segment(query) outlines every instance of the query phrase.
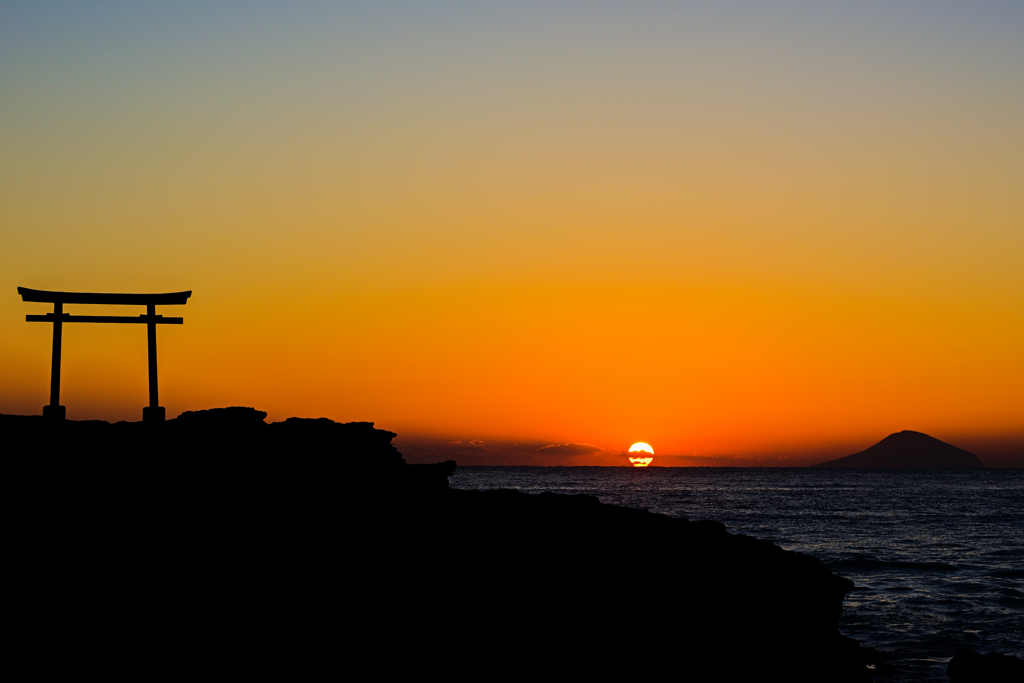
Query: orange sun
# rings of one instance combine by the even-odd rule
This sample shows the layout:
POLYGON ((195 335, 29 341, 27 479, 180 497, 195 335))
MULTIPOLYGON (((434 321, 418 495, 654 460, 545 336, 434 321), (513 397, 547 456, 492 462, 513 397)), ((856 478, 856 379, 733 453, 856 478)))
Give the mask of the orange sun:
MULTIPOLYGON (((647 453, 653 456, 653 450, 651 446, 643 442, 636 442, 629 449, 629 453, 647 453)), ((646 467, 653 461, 653 457, 629 457, 630 462, 632 463, 634 467, 646 467)))

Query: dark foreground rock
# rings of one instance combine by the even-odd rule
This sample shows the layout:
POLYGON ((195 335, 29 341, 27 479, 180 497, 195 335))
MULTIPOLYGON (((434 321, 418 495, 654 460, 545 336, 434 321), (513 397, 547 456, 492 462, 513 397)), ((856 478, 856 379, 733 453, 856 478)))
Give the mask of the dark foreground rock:
POLYGON ((859 644, 838 634, 843 597, 854 586, 810 557, 749 537, 728 534, 720 523, 691 521, 602 504, 595 497, 451 490, 446 483, 456 464, 407 465, 390 441, 395 435, 366 424, 295 419, 269 424, 252 408, 187 413, 166 423, 45 422, 40 418, 0 415, 7 494, 13 505, 14 620, 19 624, 16 646, 44 665, 84 650, 111 669, 143 657, 150 671, 182 667, 204 672, 262 671, 269 659, 289 661, 296 671, 314 664, 340 674, 370 668, 375 676, 430 675, 489 677, 506 674, 643 677, 668 675, 693 680, 869 681, 859 644))
POLYGON ((891 435, 861 452, 812 466, 819 468, 958 468, 974 469, 983 468, 983 464, 976 455, 922 433, 906 430, 891 435))
POLYGON ((1024 660, 1007 655, 996 653, 984 655, 968 649, 957 649, 946 670, 951 683, 1019 683, 1024 680, 1024 660))

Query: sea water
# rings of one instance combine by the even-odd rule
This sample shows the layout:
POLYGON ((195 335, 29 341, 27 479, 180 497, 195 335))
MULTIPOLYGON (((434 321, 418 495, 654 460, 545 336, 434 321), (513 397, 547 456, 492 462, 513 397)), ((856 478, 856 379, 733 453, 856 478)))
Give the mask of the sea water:
POLYGON ((856 589, 846 596, 840 631, 890 656, 896 671, 887 681, 947 681, 944 668, 956 648, 965 647, 984 653, 996 651, 1024 658, 1024 469, 940 470, 755 468, 482 467, 460 467, 450 481, 454 488, 475 489, 515 488, 527 493, 550 492, 595 495, 604 503, 640 508, 671 516, 723 522, 729 531, 772 541, 783 548, 815 555, 837 574, 853 579, 856 589))

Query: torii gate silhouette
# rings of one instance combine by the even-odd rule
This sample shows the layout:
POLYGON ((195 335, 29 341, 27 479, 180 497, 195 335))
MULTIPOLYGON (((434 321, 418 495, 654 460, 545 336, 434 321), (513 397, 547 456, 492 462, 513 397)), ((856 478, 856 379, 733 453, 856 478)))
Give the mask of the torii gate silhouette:
POLYGON ((159 406, 157 376, 156 335, 156 324, 183 324, 183 318, 165 317, 155 313, 155 305, 185 305, 192 291, 172 293, 150 294, 88 293, 44 291, 18 287, 18 292, 25 302, 43 302, 55 304, 53 313, 42 315, 26 315, 26 321, 53 322, 53 342, 50 393, 50 403, 42 409, 44 417, 63 420, 67 409, 59 404, 62 324, 69 322, 116 323, 148 324, 149 387, 149 406, 143 409, 143 422, 162 422, 165 418, 165 409, 159 406), (147 314, 138 316, 82 316, 63 313, 63 304, 142 305, 147 306, 147 314))

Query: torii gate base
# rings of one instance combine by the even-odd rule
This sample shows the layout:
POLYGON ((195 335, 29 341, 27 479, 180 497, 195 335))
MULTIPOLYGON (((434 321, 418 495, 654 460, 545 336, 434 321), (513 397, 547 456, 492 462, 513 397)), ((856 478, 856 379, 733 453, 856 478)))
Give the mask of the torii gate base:
POLYGON ((166 318, 155 313, 155 305, 185 305, 192 291, 163 294, 123 294, 52 292, 19 287, 18 291, 26 302, 45 302, 54 304, 53 314, 25 316, 27 321, 53 322, 53 344, 51 370, 50 404, 43 407, 43 417, 62 421, 66 415, 66 407, 59 405, 62 323, 69 322, 121 323, 145 323, 148 329, 149 391, 150 406, 143 408, 143 421, 148 423, 165 421, 165 409, 159 406, 157 377, 156 324, 183 324, 183 318, 166 318), (63 313, 64 303, 75 304, 131 305, 146 305, 147 313, 138 317, 124 316, 77 316, 63 313))
POLYGON ((161 422, 165 421, 165 408, 158 406, 148 406, 143 408, 143 422, 161 422))
POLYGON ((64 420, 66 417, 66 410, 65 406, 59 405, 45 405, 43 408, 43 417, 49 419, 64 420))

